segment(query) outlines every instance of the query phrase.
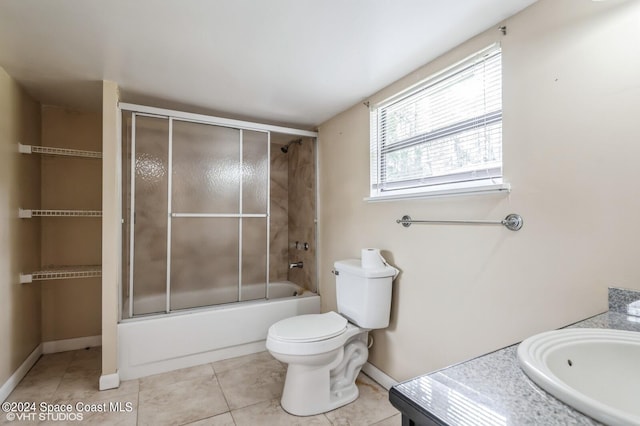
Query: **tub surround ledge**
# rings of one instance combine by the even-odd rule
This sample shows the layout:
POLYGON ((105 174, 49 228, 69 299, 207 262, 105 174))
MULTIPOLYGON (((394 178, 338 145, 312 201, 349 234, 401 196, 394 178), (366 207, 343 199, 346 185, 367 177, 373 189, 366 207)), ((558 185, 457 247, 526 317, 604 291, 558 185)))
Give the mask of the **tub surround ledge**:
MULTIPOLYGON (((566 405, 540 388, 530 380, 520 368, 517 357, 517 344, 487 354, 404 382, 390 388, 389 397, 392 404, 403 413, 403 426, 414 425, 445 425, 449 426, 472 423, 479 425, 507 425, 544 424, 549 426, 570 424, 577 425, 599 425, 600 423, 566 405)), ((640 292, 615 288, 609 288, 609 311, 568 326, 568 328, 605 328, 640 332, 640 317, 633 315, 636 302, 640 301, 640 292)))

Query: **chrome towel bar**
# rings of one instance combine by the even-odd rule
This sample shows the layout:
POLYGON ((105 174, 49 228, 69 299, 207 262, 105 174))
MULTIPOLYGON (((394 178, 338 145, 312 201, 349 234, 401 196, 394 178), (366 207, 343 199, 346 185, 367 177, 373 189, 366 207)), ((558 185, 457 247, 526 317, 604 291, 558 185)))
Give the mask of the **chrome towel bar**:
POLYGON ((409 215, 405 215, 400 219, 396 220, 396 223, 400 224, 405 227, 409 227, 412 224, 467 224, 490 225, 502 225, 512 231, 517 231, 521 229, 523 225, 523 218, 518 214, 509 214, 503 220, 497 221, 471 220, 413 220, 409 215))

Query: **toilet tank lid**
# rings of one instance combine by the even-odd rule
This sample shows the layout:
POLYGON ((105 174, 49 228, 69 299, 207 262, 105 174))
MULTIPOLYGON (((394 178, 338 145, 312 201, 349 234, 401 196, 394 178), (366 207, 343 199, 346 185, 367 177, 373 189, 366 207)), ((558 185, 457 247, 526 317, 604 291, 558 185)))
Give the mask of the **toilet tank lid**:
POLYGON ((345 260, 337 261, 334 264, 334 269, 339 272, 342 271, 353 274, 357 276, 368 278, 375 278, 394 277, 398 271, 395 268, 388 266, 373 269, 367 268, 362 268, 360 259, 349 259, 345 260))
POLYGON ((291 317, 277 322, 270 327, 268 333, 269 337, 284 341, 307 342, 311 342, 323 340, 331 338, 341 334, 345 331, 348 320, 335 312, 328 312, 321 314, 308 314, 291 317))

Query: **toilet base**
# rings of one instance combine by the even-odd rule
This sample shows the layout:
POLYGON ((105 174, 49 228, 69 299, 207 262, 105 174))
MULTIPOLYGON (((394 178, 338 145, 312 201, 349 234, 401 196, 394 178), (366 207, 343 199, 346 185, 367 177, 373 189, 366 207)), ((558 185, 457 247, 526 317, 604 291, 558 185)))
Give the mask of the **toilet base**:
POLYGON ((362 332, 349 339, 345 345, 325 355, 333 357, 331 361, 324 365, 313 365, 292 363, 288 365, 281 403, 282 408, 289 413, 298 416, 309 416, 328 412, 352 402, 358 398, 359 392, 355 381, 362 367, 368 358, 367 339, 367 332, 362 332))

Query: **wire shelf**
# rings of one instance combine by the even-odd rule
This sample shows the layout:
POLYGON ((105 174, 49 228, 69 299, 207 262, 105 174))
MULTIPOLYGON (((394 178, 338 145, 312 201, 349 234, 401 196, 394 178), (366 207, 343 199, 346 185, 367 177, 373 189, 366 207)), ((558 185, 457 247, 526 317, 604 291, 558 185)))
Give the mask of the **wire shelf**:
POLYGON ((43 270, 29 273, 20 273, 20 283, 30 283, 34 281, 66 279, 101 277, 102 273, 101 265, 86 265, 82 266, 50 266, 43 270))
POLYGON ((19 152, 24 153, 30 154, 34 153, 46 155, 52 155, 74 157, 97 158, 102 158, 102 152, 71 149, 65 148, 49 147, 33 145, 24 145, 19 143, 19 152))
POLYGON ((102 211, 96 210, 46 210, 19 209, 19 218, 46 217, 102 217, 102 211))

